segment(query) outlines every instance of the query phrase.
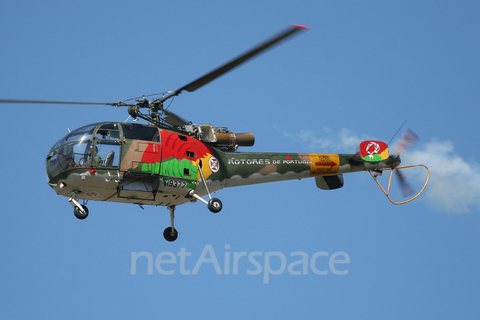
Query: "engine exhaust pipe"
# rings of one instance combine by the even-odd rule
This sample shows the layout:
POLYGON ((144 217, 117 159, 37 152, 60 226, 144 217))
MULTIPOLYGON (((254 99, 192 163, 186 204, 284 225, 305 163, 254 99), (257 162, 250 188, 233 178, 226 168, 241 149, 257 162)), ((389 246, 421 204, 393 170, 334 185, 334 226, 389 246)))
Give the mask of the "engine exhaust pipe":
POLYGON ((239 133, 227 132, 216 132, 217 142, 215 143, 219 146, 233 146, 237 145, 243 147, 248 147, 253 146, 255 142, 255 138, 252 132, 239 133))

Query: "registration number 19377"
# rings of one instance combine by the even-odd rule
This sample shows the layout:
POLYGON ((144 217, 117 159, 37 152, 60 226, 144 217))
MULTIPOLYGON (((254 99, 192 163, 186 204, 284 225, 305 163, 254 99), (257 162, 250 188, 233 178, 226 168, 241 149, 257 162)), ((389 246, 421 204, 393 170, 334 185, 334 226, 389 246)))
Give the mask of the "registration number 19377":
POLYGON ((187 185, 187 183, 183 181, 181 181, 170 179, 164 179, 164 185, 168 187, 179 188, 185 188, 187 185))

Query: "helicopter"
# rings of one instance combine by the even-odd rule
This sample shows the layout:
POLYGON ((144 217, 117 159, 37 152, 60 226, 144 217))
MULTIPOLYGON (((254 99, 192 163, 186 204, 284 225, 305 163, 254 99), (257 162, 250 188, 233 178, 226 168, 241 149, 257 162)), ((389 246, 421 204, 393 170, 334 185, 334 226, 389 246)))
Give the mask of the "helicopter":
MULTIPOLYGON (((170 225, 163 231, 164 238, 172 243, 179 236, 174 224, 176 206, 199 201, 205 204, 212 213, 219 213, 223 207, 222 202, 211 195, 224 188, 314 177, 318 188, 328 190, 341 188, 344 184, 343 174, 362 171, 368 171, 391 202, 395 204, 407 203, 419 196, 428 184, 429 170, 424 164, 400 167, 400 150, 391 156, 387 143, 371 140, 360 143, 359 152, 352 154, 239 152, 238 147, 252 147, 256 141, 252 132, 236 133, 230 131, 225 127, 216 127, 210 124, 192 124, 163 106, 166 101, 186 91, 193 92, 260 53, 286 39, 310 28, 299 25, 291 25, 285 30, 261 43, 252 49, 188 84, 159 98, 151 99, 141 98, 132 103, 121 101, 110 103, 13 100, 0 100, 0 103, 60 104, 107 105, 128 108, 128 115, 134 119, 134 123, 118 122, 100 122, 86 125, 70 132, 54 144, 46 158, 46 169, 49 186, 59 195, 67 197, 77 218, 83 220, 89 215, 87 201, 103 201, 168 207, 170 215, 170 225), (422 166, 428 171, 427 179, 421 191, 414 196, 399 169, 422 166), (407 201, 395 202, 389 195, 393 172, 397 173, 403 191, 410 197, 407 201), (387 191, 382 187, 376 178, 387 170, 391 171, 387 191), (147 124, 135 123, 139 118, 145 120, 147 124)), ((401 149, 405 149, 416 138, 412 131, 403 136, 401 149)))

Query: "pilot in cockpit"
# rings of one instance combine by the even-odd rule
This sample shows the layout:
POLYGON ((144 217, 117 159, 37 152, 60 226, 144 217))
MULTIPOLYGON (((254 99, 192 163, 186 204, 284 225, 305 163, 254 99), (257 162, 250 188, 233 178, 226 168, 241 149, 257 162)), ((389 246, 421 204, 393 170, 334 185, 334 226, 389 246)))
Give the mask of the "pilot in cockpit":
POLYGON ((87 151, 86 156, 85 166, 91 166, 92 164, 95 166, 100 166, 103 164, 103 160, 97 155, 98 151, 98 149, 99 148, 95 147, 95 155, 92 156, 93 146, 89 146, 87 151))

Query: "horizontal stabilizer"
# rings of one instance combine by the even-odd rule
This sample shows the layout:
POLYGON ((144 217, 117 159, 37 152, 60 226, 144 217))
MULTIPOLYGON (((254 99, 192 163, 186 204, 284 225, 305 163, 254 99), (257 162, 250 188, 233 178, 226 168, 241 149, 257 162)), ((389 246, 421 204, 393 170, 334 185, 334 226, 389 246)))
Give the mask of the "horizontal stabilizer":
POLYGON ((320 189, 325 190, 330 190, 337 189, 343 187, 344 183, 343 177, 342 173, 337 175, 329 176, 319 176, 315 177, 317 187, 320 189))

